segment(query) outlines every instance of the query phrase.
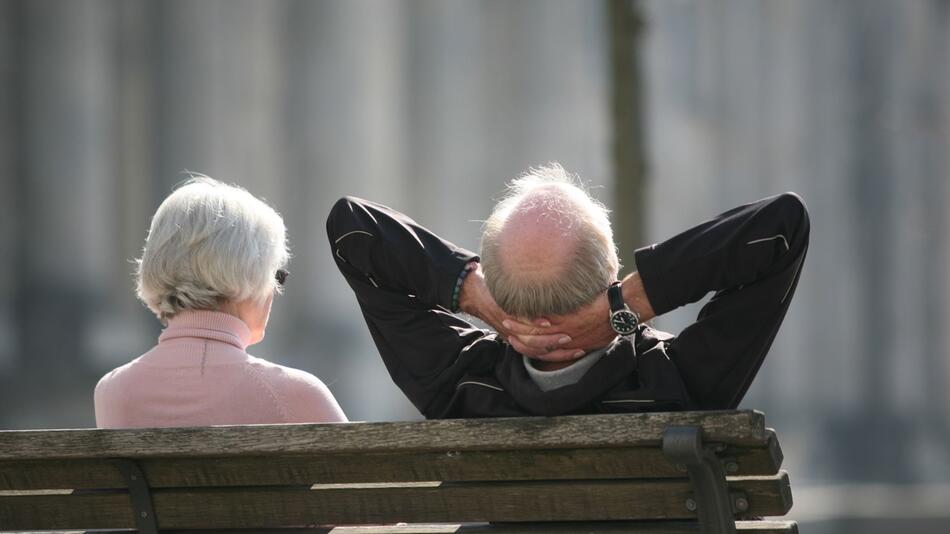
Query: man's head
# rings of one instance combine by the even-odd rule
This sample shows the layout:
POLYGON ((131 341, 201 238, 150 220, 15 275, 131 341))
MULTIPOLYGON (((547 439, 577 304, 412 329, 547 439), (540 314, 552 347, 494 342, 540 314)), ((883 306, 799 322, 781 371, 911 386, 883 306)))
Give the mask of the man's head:
POLYGON ((606 208, 583 190, 577 179, 565 171, 559 164, 553 164, 531 169, 523 176, 512 181, 505 196, 496 206, 485 224, 481 244, 481 262, 489 290, 500 307, 507 313, 517 317, 532 318, 570 313, 593 301, 618 275, 619 263, 606 208))

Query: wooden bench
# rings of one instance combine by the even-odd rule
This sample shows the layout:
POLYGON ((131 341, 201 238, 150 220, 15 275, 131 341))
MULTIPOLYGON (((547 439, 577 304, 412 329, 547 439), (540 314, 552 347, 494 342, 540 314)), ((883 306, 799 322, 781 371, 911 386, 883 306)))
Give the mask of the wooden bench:
POLYGON ((106 530, 135 529, 147 534, 166 532, 346 533, 350 534, 482 532, 486 533, 591 532, 721 532, 794 533, 798 528, 792 521, 759 521, 755 516, 786 515, 792 503, 787 474, 778 470, 783 457, 774 433, 765 427, 763 414, 752 411, 727 411, 378 423, 235 426, 160 429, 0 431, 0 531, 106 530), (333 528, 325 525, 363 525, 333 528))

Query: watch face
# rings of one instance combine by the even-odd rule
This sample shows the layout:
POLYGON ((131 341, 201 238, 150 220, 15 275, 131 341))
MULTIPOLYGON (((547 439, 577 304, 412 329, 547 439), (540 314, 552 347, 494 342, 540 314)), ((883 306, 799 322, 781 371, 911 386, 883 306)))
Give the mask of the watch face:
POLYGON ((638 323, 636 315, 629 310, 624 309, 613 312, 610 318, 610 323, 614 331, 622 335, 628 335, 634 332, 638 323))

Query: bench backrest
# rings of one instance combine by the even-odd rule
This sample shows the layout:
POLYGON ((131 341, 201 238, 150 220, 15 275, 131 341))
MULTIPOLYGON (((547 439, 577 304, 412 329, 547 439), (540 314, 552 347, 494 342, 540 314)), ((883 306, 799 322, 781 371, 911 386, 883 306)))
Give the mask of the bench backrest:
MULTIPOLYGON (((375 423, 236 426, 164 429, 0 431, 0 530, 107 529, 143 528, 141 513, 153 515, 160 529, 260 529, 349 524, 681 520, 696 521, 695 492, 683 466, 671 461, 663 449, 664 434, 672 427, 701 428, 702 446, 720 459, 737 516, 783 516, 792 505, 787 475, 779 470, 783 458, 774 433, 766 429, 761 412, 732 411, 375 423)), ((560 529, 553 523, 543 532, 560 529)))

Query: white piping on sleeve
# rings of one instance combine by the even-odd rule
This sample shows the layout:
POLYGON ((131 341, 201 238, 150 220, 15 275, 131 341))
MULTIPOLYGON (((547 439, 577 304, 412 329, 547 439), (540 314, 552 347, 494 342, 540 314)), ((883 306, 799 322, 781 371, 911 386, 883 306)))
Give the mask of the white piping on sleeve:
POLYGON ((747 242, 747 245, 750 245, 758 243, 765 242, 777 239, 782 239, 787 251, 790 248, 787 240, 783 234, 779 234, 771 237, 758 239, 747 242))
POLYGON ((802 267, 803 261, 802 261, 804 257, 801 257, 798 262, 795 275, 793 276, 785 293, 780 301, 782 303, 784 303, 788 296, 798 277, 798 275, 802 267))
MULTIPOLYGON (((375 239, 375 236, 367 231, 357 230, 353 230, 342 235, 335 240, 333 244, 339 244, 341 240, 347 237, 352 235, 361 234, 369 236, 375 239)), ((336 246, 335 252, 336 256, 346 263, 347 261, 340 253, 340 248, 336 246)), ((367 275, 368 280, 371 282, 374 287, 379 288, 379 286, 375 280, 371 276, 367 275)))
MULTIPOLYGON (((777 239, 781 239, 788 251, 790 247, 785 236, 780 234, 771 237, 758 239, 747 242, 747 245, 770 241, 777 239)), ((800 258, 796 267, 796 273, 789 285, 780 302, 785 302, 797 278, 798 274, 802 266, 802 262, 800 258)))
POLYGON ((360 230, 355 230, 348 232, 337 238, 333 243, 338 244, 342 239, 351 235, 358 234, 363 234, 367 235, 371 237, 375 237, 374 235, 368 232, 360 230))
POLYGON ((458 388, 464 385, 476 385, 499 391, 505 391, 502 388, 488 384, 480 382, 474 381, 466 381, 460 383, 455 387, 458 388))

